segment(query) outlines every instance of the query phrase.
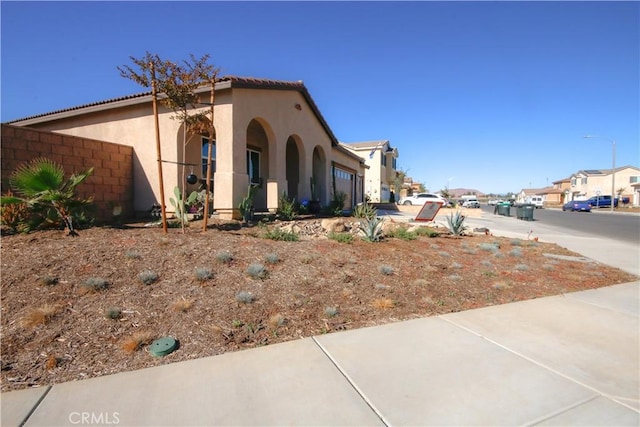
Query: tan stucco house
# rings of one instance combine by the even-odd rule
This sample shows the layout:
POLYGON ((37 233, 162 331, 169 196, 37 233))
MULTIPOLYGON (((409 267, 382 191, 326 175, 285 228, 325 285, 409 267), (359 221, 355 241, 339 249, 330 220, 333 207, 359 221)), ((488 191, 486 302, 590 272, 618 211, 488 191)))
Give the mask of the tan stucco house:
MULTIPOLYGON (((387 139, 372 141, 349 143, 343 143, 342 145, 359 157, 364 159, 367 167, 364 174, 364 192, 371 202, 377 203, 382 202, 384 203, 389 202, 391 189, 393 187, 397 172, 397 159, 399 155, 397 148, 392 147, 387 139)), ((398 195, 396 195, 394 200, 398 201, 398 195)))
MULTIPOLYGON (((570 176, 570 185, 565 191, 567 195, 566 201, 577 200, 582 200, 599 195, 611 195, 612 182, 613 176, 612 169, 604 169, 602 170, 581 170, 575 173, 570 176)), ((633 166, 623 166, 615 169, 615 177, 614 188, 616 198, 621 189, 621 197, 628 197, 634 206, 640 205, 640 190, 637 185, 640 180, 640 169, 633 166)))
MULTIPOLYGON (((238 205, 247 192, 249 182, 259 186, 254 201, 255 211, 276 211, 279 198, 285 193, 299 201, 311 199, 310 178, 315 178, 321 204, 326 205, 332 200, 334 190, 347 192, 347 209, 363 200, 363 180, 366 167, 364 159, 338 142, 303 83, 227 76, 215 83, 213 188, 214 196, 214 210, 223 218, 238 217, 238 205)), ((160 198, 155 131, 151 92, 147 92, 11 121, 12 125, 116 143, 133 147, 134 157, 133 185, 134 211, 139 212, 148 211, 160 198)), ((169 199, 185 174, 195 173, 200 181, 186 188, 188 192, 198 189, 206 180, 206 154, 210 136, 187 132, 185 156, 182 151, 184 126, 172 117, 174 112, 162 107, 158 110, 166 206, 170 209, 169 199), (184 172, 180 163, 187 164, 184 172)), ((210 87, 203 87, 200 92, 203 112, 208 110, 210 87)))

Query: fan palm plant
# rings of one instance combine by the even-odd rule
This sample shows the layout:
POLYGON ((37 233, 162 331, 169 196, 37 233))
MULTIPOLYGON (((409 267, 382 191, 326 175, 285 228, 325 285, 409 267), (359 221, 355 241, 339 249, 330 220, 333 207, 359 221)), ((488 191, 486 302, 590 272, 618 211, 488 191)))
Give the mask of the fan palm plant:
POLYGON ((19 167, 9 177, 9 184, 16 192, 16 196, 6 196, 1 199, 2 204, 24 203, 31 208, 38 208, 53 209, 63 222, 70 236, 78 236, 77 232, 74 230, 72 216, 75 210, 91 203, 91 199, 81 200, 77 198, 76 187, 87 179, 93 172, 93 168, 74 174, 66 180, 63 167, 47 158, 37 158, 19 167))

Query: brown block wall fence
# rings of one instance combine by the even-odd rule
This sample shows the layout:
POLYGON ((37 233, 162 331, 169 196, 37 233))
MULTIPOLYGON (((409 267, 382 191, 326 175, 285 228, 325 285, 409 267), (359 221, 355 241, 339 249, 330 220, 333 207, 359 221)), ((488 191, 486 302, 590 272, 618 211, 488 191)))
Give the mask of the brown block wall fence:
POLYGON ((96 217, 98 221, 109 222, 113 220, 113 208, 120 205, 123 217, 133 217, 133 147, 113 143, 37 130, 28 128, 2 124, 1 129, 1 190, 3 194, 9 190, 9 176, 20 165, 39 157, 46 157, 63 166, 67 177, 76 172, 81 172, 94 166, 94 172, 86 181, 77 187, 78 195, 82 198, 92 197, 96 206, 96 217))

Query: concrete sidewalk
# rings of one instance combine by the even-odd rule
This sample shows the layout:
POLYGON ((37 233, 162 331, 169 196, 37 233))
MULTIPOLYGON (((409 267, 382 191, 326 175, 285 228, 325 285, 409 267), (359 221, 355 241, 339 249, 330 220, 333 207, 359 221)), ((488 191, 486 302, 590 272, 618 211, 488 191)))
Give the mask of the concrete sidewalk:
MULTIPOLYGON (((129 426, 246 425, 545 425, 640 425, 640 281, 609 287, 308 338, 270 346, 86 380, 1 394, 2 426, 113 425, 129 426)), ((491 230, 497 235, 500 224, 504 232, 522 238, 518 223, 480 217, 474 219, 476 227, 493 220, 491 230)), ((552 228, 538 236, 553 237, 552 228)))

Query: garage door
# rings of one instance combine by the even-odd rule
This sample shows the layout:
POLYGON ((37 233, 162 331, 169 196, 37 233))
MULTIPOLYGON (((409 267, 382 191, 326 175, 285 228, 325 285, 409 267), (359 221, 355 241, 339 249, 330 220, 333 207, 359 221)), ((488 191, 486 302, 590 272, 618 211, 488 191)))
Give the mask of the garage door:
POLYGON ((344 206, 345 209, 350 209, 352 206, 355 174, 346 170, 342 169, 338 167, 334 167, 334 173, 335 185, 336 191, 342 191, 347 195, 344 206))

